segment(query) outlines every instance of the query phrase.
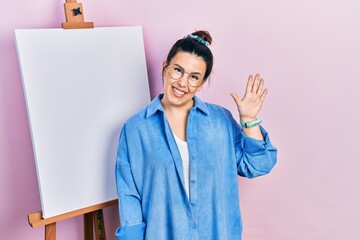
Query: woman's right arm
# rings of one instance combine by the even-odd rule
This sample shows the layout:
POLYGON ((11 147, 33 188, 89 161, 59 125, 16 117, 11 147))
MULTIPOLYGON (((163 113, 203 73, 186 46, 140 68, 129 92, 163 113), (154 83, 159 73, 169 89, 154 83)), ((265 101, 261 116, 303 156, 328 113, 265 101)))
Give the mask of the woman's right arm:
POLYGON ((116 237, 120 240, 143 240, 145 235, 146 224, 143 219, 141 204, 141 198, 135 184, 130 165, 129 157, 128 144, 126 133, 125 126, 124 126, 120 135, 118 147, 116 164, 115 171, 117 190, 119 201, 120 222, 120 226, 115 233, 116 237))

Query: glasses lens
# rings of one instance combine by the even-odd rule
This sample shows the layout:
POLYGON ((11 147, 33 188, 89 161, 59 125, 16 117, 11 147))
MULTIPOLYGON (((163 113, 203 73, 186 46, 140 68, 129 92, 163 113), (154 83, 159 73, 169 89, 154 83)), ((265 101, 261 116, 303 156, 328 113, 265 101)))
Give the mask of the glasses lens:
POLYGON ((189 74, 188 79, 189 84, 194 87, 196 87, 200 85, 201 85, 202 81, 201 75, 197 74, 189 74))
POLYGON ((176 80, 181 78, 184 74, 183 70, 180 68, 176 66, 170 66, 169 69, 169 73, 170 77, 176 80))

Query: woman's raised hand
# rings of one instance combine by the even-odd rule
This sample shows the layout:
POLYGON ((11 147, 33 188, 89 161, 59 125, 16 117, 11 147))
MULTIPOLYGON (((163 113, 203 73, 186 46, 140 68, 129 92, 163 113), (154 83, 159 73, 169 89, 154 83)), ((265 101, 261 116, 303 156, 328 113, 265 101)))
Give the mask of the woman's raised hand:
POLYGON ((249 75, 245 93, 244 97, 240 98, 236 93, 232 92, 231 95, 236 103, 237 104, 237 108, 239 112, 240 120, 244 122, 249 122, 255 120, 261 108, 267 94, 269 90, 265 89, 263 90, 264 85, 264 81, 259 74, 255 74, 255 78, 251 75, 249 75))

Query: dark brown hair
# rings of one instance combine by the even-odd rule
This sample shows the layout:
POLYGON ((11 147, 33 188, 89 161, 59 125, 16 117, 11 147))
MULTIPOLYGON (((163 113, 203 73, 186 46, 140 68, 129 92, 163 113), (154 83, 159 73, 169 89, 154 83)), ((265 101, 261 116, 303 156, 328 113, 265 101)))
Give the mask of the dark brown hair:
MULTIPOLYGON (((189 36, 187 36, 178 40, 172 47, 168 54, 166 61, 166 65, 163 70, 169 65, 172 59, 177 53, 181 51, 197 55, 197 56, 202 57, 206 65, 206 69, 204 77, 204 80, 207 80, 212 70, 213 66, 213 56, 211 51, 208 46, 207 46, 198 40, 189 36)), ((196 31, 191 34, 192 35, 200 37, 203 40, 209 43, 209 46, 212 42, 212 38, 209 32, 201 30, 200 31, 196 31)))

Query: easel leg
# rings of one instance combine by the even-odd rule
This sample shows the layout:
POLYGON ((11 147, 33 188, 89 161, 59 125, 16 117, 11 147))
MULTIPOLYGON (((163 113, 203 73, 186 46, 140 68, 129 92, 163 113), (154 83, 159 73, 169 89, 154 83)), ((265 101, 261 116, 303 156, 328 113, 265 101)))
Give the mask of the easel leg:
POLYGON ((83 218, 84 230, 84 240, 93 240, 93 212, 88 213, 84 214, 83 218))
POLYGON ((106 240, 105 231, 104 223, 103 212, 101 208, 100 210, 94 211, 93 214, 94 219, 95 231, 96 240, 106 240))
POLYGON ((52 224, 45 225, 45 240, 56 240, 56 223, 52 223, 52 224))

